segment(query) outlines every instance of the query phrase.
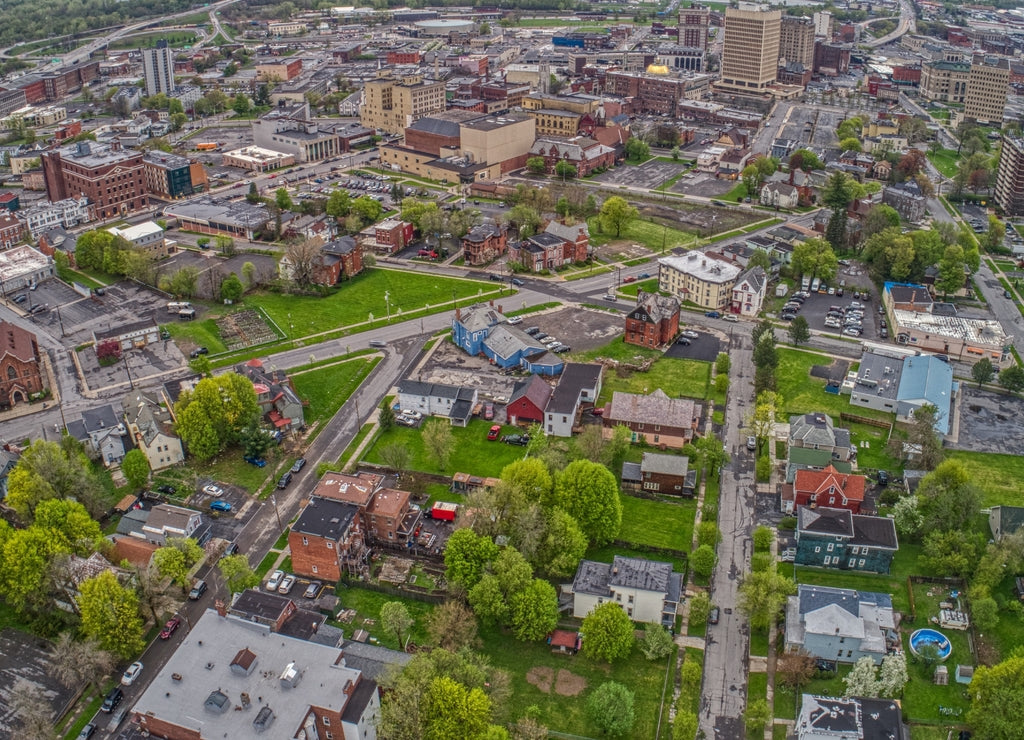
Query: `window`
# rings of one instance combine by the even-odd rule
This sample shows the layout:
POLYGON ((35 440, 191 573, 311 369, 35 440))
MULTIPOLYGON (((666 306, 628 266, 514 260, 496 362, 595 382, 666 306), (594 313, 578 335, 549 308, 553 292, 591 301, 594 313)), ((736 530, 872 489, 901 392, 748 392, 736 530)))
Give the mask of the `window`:
POLYGON ((825 556, 824 561, 823 561, 826 566, 830 564, 831 564, 831 556, 825 556))
POLYGON ((850 549, 850 553, 855 555, 859 553, 861 547, 857 546, 852 546, 850 549))
POLYGON ((829 543, 827 546, 827 550, 828 552, 832 552, 834 549, 834 543, 829 543))
POLYGON ((848 650, 847 653, 847 658, 853 657, 852 656, 852 650, 848 650))
POLYGON ((330 726, 330 718, 326 716, 322 717, 322 722, 324 726, 330 726))
POLYGON ((311 569, 314 574, 317 574, 318 572, 318 566, 316 565, 311 565, 311 569))
POLYGON ((866 559, 863 558, 859 559, 858 566, 859 567, 863 568, 865 565, 865 560, 866 559))
POLYGON ((333 549, 334 547, 334 543, 329 541, 327 542, 326 543, 327 549, 333 549))
POLYGON ((302 542, 303 546, 308 546, 308 538, 304 536, 302 538, 302 542))
POLYGON ((821 550, 820 546, 815 546, 814 551, 816 553, 820 553, 821 551, 821 550))
POLYGON ((634 598, 636 598, 632 595, 631 594, 628 598, 628 603, 630 603, 630 604, 634 603, 634 598))
POLYGON ((829 499, 829 503, 832 504, 836 503, 835 502, 835 497, 833 496, 832 495, 829 499))
MULTIPOLYGON (((850 558, 848 562, 848 567, 852 568, 855 567, 856 559, 854 558, 850 558)), ((863 565, 863 560, 861 562, 863 565)))

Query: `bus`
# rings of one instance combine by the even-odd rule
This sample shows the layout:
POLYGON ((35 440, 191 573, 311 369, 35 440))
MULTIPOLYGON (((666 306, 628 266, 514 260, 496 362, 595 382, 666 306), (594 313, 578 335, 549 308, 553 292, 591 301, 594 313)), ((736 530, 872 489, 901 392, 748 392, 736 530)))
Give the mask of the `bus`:
POLYGON ((220 149, 220 144, 217 142, 200 142, 196 144, 195 149, 199 151, 214 151, 220 149))

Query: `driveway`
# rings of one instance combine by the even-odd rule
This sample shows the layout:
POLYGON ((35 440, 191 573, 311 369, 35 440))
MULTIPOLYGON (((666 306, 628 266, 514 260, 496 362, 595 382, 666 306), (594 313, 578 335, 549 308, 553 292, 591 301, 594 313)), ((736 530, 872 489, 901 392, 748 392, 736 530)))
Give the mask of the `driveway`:
POLYGON ((680 359, 691 359, 712 362, 716 359, 720 351, 720 341, 715 335, 704 332, 698 332, 699 337, 695 339, 689 339, 690 345, 681 344, 677 340, 665 353, 665 357, 680 359))

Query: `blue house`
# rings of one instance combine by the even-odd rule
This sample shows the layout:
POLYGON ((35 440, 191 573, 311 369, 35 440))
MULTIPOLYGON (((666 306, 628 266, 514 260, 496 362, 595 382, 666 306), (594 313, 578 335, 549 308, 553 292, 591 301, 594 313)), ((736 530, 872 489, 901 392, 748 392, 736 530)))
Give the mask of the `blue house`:
POLYGON ((893 556, 899 548, 893 519, 856 514, 846 509, 800 506, 797 510, 797 522, 796 535, 797 549, 795 563, 802 565, 879 573, 889 573, 893 556))
POLYGON ((478 304, 457 310, 452 325, 453 341, 470 355, 483 355, 499 368, 520 367, 532 373, 552 376, 561 373, 564 368, 564 360, 548 351, 545 345, 517 327, 509 325, 501 311, 491 304, 478 304))
POLYGON ((796 595, 788 598, 786 613, 786 652, 803 651, 817 658, 845 663, 854 663, 863 657, 870 657, 877 666, 888 653, 899 649, 901 644, 891 597, 887 594, 801 584, 796 595))

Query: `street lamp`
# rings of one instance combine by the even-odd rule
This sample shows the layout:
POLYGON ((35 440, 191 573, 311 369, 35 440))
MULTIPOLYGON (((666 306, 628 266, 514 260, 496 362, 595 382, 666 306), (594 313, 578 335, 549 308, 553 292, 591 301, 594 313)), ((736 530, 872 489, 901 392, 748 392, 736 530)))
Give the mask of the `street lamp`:
POLYGON ((279 510, 277 504, 275 495, 271 495, 270 500, 274 508, 277 519, 279 531, 283 529, 283 527, 279 510))
POLYGON ((388 322, 390 323, 390 303, 389 299, 390 299, 389 291, 386 290, 384 294, 385 300, 386 301, 387 317, 388 322))

